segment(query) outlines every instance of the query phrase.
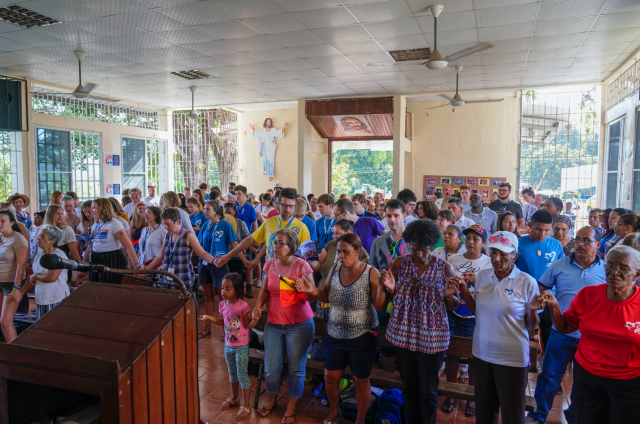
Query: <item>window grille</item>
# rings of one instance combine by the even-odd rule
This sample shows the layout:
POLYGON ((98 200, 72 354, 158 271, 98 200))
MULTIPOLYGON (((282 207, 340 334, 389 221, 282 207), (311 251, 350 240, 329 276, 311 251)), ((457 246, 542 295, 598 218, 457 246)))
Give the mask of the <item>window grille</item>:
POLYGON ((173 111, 174 140, 175 152, 173 156, 175 172, 174 191, 181 192, 185 186, 189 186, 193 189, 203 182, 208 182, 209 186, 217 185, 221 188, 227 187, 230 181, 237 182, 238 176, 238 143, 237 114, 223 109, 210 109, 201 111, 197 120, 191 120, 187 118, 188 111, 173 111))
POLYGON ((162 186, 165 180, 163 172, 164 168, 161 164, 164 151, 164 146, 166 142, 163 140, 122 138, 122 154, 123 188, 130 188, 138 187, 143 193, 147 193, 148 184, 154 183, 158 190, 163 190, 162 186))
POLYGON ((156 130, 166 130, 165 120, 161 118, 158 111, 120 104, 103 98, 90 97, 86 99, 78 99, 69 94, 38 87, 34 87, 32 102, 32 106, 35 113, 76 118, 140 128, 156 130))
POLYGON ((640 65, 640 61, 636 61, 617 78, 608 85, 606 89, 606 108, 608 110, 639 90, 640 65))
POLYGON ((0 199, 5 199, 17 192, 22 192, 19 175, 19 170, 22 166, 22 158, 20 145, 21 137, 21 133, 13 132, 0 131, 0 199))

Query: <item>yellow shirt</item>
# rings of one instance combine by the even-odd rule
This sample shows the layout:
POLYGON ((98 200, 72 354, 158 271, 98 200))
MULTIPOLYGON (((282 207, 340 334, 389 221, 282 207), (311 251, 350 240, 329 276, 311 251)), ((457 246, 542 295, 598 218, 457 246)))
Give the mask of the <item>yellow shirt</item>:
POLYGON ((298 235, 301 244, 311 239, 307 226, 294 217, 291 222, 280 222, 280 215, 265 220, 263 224, 252 235, 255 240, 259 245, 268 241, 267 248, 267 260, 275 257, 274 254, 274 244, 275 238, 274 233, 281 229, 289 228, 298 235))

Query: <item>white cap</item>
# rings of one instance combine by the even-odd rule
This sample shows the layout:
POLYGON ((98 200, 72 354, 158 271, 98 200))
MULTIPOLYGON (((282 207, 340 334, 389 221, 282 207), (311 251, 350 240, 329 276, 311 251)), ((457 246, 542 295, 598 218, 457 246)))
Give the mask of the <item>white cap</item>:
POLYGON ((498 231, 491 235, 488 241, 489 244, 485 247, 488 249, 494 248, 502 251, 508 253, 518 250, 518 246, 519 244, 518 239, 514 233, 506 231, 498 231))

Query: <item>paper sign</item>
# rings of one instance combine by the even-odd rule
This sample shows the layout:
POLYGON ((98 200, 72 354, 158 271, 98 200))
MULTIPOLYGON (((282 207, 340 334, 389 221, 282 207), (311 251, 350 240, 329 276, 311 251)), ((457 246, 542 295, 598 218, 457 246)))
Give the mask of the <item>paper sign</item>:
POLYGON ((120 167, 120 154, 112 153, 104 153, 104 166, 107 166, 120 167))
POLYGON ((314 241, 309 240, 301 244, 299 248, 300 257, 301 257, 307 261, 319 261, 317 249, 314 241))
POLYGON ((121 194, 121 184, 119 183, 105 183, 105 192, 107 196, 120 196, 121 194))

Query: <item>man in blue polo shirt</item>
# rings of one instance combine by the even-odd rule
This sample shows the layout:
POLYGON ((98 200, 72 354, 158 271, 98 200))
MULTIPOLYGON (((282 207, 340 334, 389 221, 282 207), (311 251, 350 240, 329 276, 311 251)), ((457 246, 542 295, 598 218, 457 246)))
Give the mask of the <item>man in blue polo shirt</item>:
POLYGON ((252 233, 256 231, 258 227, 257 220, 257 215, 254 207, 247 203, 247 190, 245 186, 239 185, 235 187, 236 206, 238 213, 238 218, 245 222, 250 233, 252 233))
MULTIPOLYGON (((544 291, 555 288, 556 292, 555 296, 558 301, 561 312, 567 310, 576 295, 582 288, 606 283, 606 277, 603 263, 597 253, 600 243, 600 232, 590 227, 584 227, 577 232, 574 241, 577 249, 568 256, 553 263, 538 281, 541 295, 544 291)), ((536 412, 529 413, 525 422, 531 424, 537 424, 544 423, 551 408, 558 388, 566 371, 568 363, 576 352, 580 336, 580 331, 564 335, 552 329, 545 351, 542 372, 538 375, 535 393, 537 408, 536 412)), ((572 397, 570 407, 564 411, 565 418, 569 424, 577 424, 577 418, 574 401, 572 397)))
MULTIPOLYGON (((530 226, 531 230, 529 235, 525 235, 519 239, 519 246, 518 250, 519 256, 516 261, 516 265, 521 271, 530 275, 538 281, 546 271, 551 264, 557 260, 564 257, 564 253, 560 242, 550 236, 552 229, 553 216, 545 210, 539 210, 532 215, 530 226)), ((539 314, 540 321, 539 325, 543 346, 547 346, 548 339, 550 334, 552 325, 550 309, 546 307, 543 312, 539 314)))

